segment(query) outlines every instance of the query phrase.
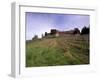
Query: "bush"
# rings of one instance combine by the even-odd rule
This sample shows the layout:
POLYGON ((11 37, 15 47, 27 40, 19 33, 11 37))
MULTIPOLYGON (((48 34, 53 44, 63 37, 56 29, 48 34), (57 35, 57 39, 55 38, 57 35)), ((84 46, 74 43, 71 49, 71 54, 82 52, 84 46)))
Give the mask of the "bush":
POLYGON ((81 31, 81 34, 89 34, 89 27, 84 26, 81 31))
POLYGON ((33 40, 38 39, 38 36, 36 35, 31 39, 33 40))
POLYGON ((80 30, 77 28, 75 28, 73 34, 80 34, 80 30))
POLYGON ((49 35, 47 33, 47 32, 45 32, 45 36, 49 35))

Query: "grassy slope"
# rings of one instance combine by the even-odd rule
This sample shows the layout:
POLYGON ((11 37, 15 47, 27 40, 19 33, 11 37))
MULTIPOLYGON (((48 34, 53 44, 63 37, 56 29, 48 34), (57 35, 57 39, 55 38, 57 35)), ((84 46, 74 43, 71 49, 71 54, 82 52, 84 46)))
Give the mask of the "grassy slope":
POLYGON ((88 39, 87 41, 88 36, 65 36, 67 37, 62 37, 52 38, 46 39, 46 38, 39 40, 35 40, 26 44, 26 65, 27 67, 40 66, 49 66, 64 65, 82 64, 88 64, 89 62, 89 44, 88 39))

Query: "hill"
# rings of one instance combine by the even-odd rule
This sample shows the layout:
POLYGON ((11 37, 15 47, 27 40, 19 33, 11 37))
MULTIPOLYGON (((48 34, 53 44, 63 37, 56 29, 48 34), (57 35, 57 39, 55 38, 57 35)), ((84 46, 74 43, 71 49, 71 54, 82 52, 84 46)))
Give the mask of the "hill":
POLYGON ((45 38, 29 41, 26 42, 26 67, 42 66, 50 66, 65 65, 74 65, 85 64, 89 64, 89 35, 65 35, 67 36, 63 36, 51 38, 45 38))

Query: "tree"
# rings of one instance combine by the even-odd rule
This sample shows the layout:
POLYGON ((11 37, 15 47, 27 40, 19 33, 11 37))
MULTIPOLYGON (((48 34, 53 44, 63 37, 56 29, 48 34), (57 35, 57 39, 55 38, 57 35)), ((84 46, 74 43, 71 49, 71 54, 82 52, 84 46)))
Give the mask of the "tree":
POLYGON ((47 32, 45 32, 45 36, 47 36, 47 32))
POLYGON ((80 30, 78 28, 74 28, 74 30, 73 34, 80 34, 80 30))
POLYGON ((38 39, 38 35, 33 35, 35 36, 31 39, 33 40, 38 39))
POLYGON ((84 26, 81 31, 81 34, 89 34, 89 27, 84 26))

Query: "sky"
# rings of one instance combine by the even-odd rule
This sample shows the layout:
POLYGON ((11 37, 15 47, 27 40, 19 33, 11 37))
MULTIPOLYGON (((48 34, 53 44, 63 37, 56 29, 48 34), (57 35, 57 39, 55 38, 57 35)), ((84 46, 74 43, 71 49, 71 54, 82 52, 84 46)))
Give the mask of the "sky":
POLYGON ((90 24, 90 16, 88 15, 72 14, 60 14, 56 13, 58 14, 52 13, 38 13, 30 12, 26 12, 25 15, 26 31, 26 40, 31 40, 35 35, 39 35, 38 36, 40 39, 43 33, 44 34, 46 32, 50 33, 50 29, 56 29, 62 31, 73 30, 71 29, 78 28, 80 30, 85 26, 87 26, 87 28, 90 24))

